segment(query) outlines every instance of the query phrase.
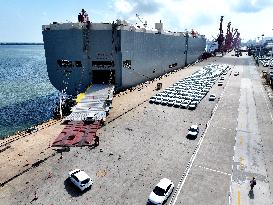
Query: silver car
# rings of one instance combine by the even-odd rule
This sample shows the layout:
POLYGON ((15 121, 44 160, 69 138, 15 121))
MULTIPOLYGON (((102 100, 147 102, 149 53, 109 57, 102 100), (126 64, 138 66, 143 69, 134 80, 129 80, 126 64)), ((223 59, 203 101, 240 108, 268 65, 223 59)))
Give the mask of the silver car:
POLYGON ((190 100, 186 100, 182 102, 184 103, 181 104, 181 108, 186 108, 184 109, 188 108, 189 104, 190 104, 190 100))

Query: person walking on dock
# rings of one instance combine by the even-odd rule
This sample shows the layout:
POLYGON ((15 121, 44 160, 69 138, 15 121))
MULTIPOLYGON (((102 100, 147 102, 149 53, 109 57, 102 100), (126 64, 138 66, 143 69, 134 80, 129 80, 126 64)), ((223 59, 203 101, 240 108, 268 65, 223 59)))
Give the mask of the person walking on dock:
POLYGON ((254 176, 253 178, 250 182, 251 191, 253 191, 254 186, 256 185, 256 180, 254 176))

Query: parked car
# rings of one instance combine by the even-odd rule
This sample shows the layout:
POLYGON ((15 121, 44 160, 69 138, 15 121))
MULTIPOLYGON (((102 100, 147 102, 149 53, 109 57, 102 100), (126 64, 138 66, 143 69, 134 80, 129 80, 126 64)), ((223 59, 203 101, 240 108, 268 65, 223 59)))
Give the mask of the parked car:
POLYGON ((193 125, 188 129, 188 132, 187 136, 190 137, 197 137, 197 136, 199 132, 199 130, 198 125, 193 125))
POLYGON ((169 98, 170 97, 164 97, 163 99, 162 97, 161 105, 167 105, 169 98))
POLYGON ((78 187, 81 191, 83 191, 89 187, 92 186, 93 182, 91 178, 83 171, 79 169, 76 169, 70 172, 69 173, 69 177, 73 184, 78 187))
POLYGON ((181 99, 179 99, 174 102, 174 107, 180 107, 182 102, 184 101, 181 99))
POLYGON ((220 80, 218 83, 218 86, 222 86, 223 84, 222 80, 221 82, 220 80))
POLYGON ((234 76, 238 76, 239 74, 239 72, 235 72, 234 75, 234 76))
POLYGON ((200 102, 203 98, 205 96, 201 95, 197 95, 194 100, 195 101, 196 101, 200 102))
POLYGON ((162 98, 160 97, 156 97, 155 101, 153 102, 156 104, 160 104, 162 100, 162 98))
POLYGON ((170 98, 167 103, 168 106, 173 106, 175 102, 174 98, 170 98))
POLYGON ((151 104, 155 102, 156 98, 156 96, 155 98, 154 96, 150 98, 149 103, 151 103, 151 104))
POLYGON ((201 91, 208 92, 210 91, 210 88, 205 88, 201 91))
POLYGON ((189 104, 190 104, 190 100, 186 100, 182 102, 184 103, 181 104, 181 108, 188 108, 189 104))
POLYGON ((216 96, 212 94, 209 96, 209 101, 214 101, 216 98, 216 96))
POLYGON ((162 178, 150 194, 148 200, 149 203, 154 204, 162 204, 167 201, 168 198, 171 194, 174 188, 174 183, 170 180, 166 178, 162 178))
POLYGON ((189 110, 193 110, 196 109, 197 105, 197 102, 191 102, 188 107, 189 110))

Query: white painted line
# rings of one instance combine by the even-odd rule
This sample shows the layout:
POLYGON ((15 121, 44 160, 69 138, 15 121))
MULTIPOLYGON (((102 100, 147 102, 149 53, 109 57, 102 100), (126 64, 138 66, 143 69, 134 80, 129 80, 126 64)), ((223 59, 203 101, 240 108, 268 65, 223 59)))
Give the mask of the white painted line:
MULTIPOLYGON (((231 205, 232 201, 231 192, 232 194, 232 188, 231 184, 232 184, 233 171, 234 167, 232 162, 232 174, 230 176, 230 185, 228 197, 228 201, 229 205, 231 205)), ((235 145, 234 143, 234 148, 233 146, 234 152, 232 153, 235 153, 235 148, 236 150, 235 145)), ((235 158, 234 154, 233 157, 232 157, 233 159, 233 163, 235 159, 235 158)), ((236 144, 236 134, 235 136, 235 142, 236 144)), ((240 105, 240 97, 239 99, 239 103, 240 105)), ((237 125, 238 123, 238 117, 237 119, 237 125)), ((239 111, 239 106, 238 107, 238 113, 239 111)), ((233 69, 235 66, 234 64, 233 69)), ((241 92, 241 89, 240 90, 241 92)))
POLYGON ((199 165, 194 165, 197 167, 208 170, 210 171, 219 173, 225 175, 231 176, 231 174, 225 172, 221 172, 223 171, 213 169, 199 165))
MULTIPOLYGON (((261 84, 259 85, 261 86, 259 86, 263 96, 269 112, 272 122, 273 122, 272 112, 271 111, 269 106, 268 101, 266 97, 265 92, 261 84)), ((230 193, 232 193, 232 183, 233 173, 234 167, 232 163, 232 172, 230 186, 230 193)), ((236 136, 238 135, 236 134, 235 138, 234 153, 236 152, 236 141, 238 140, 236 136)), ((231 205, 232 203, 232 198, 230 194, 229 199, 229 204, 231 205)), ((236 129, 237 133, 240 132, 245 132, 247 131, 241 130, 236 129)), ((240 106, 241 101, 240 103, 241 98, 239 98, 239 104, 240 106)), ((234 156, 233 154, 233 162, 235 161, 234 156)), ((242 86, 240 89, 240 94, 241 92, 242 86)), ((240 159, 240 165, 241 167, 241 163, 242 163, 240 159)), ((237 124, 238 122, 238 117, 237 119, 237 124)), ((238 108, 238 113, 239 111, 239 107, 238 108)), ((258 68, 253 68, 256 69, 258 68)), ((256 133, 251 133, 254 134, 256 133)), ((267 177, 268 179, 268 174, 267 177)), ((238 202, 240 203, 239 200, 238 202)), ((258 132, 257 134, 259 134, 258 132)))
POLYGON ((266 103, 267 107, 268 110, 271 118, 272 123, 273 121, 273 116, 269 106, 267 98, 266 99, 264 88, 263 90, 262 85, 260 85, 260 88, 261 90, 266 103))
POLYGON ((230 80, 230 75, 229 77, 225 87, 222 92, 220 98, 218 102, 215 106, 212 112, 211 118, 208 120, 206 128, 203 134, 200 138, 197 144, 196 148, 193 153, 183 174, 182 175, 181 179, 180 179, 176 189, 170 201, 169 205, 175 205, 175 204, 180 193, 184 185, 188 175, 194 162, 202 144, 203 140, 206 135, 207 131, 214 116, 218 108, 218 104, 222 101, 222 98, 225 92, 225 91, 229 84, 230 80))
MULTIPOLYGON (((231 195, 232 191, 232 183, 233 173, 234 167, 232 162, 232 174, 230 176, 230 186, 229 201, 229 205, 233 204, 232 203, 232 199, 231 195)), ((235 160, 236 144, 237 138, 236 139, 237 133, 235 135, 235 143, 233 147, 234 150, 233 154, 234 152, 232 159, 233 157, 233 163, 235 160)), ((239 109, 241 97, 239 97, 239 101, 238 112, 239 114, 239 109)), ((240 95, 241 93, 241 79, 240 81, 240 95)), ((237 118, 237 126, 238 124, 238 116, 237 118)), ((238 129, 236 129, 236 132, 239 132, 238 131, 238 129)), ((245 70, 242 70, 242 74, 244 71, 245 70)), ((235 65, 234 66, 235 68, 235 65)))
MULTIPOLYGON (((262 92, 264 99, 266 103, 269 114, 270 114, 271 119, 272 123, 273 121, 272 113, 269 106, 268 99, 266 97, 265 93, 265 89, 263 89, 262 84, 260 84, 260 88, 262 92)), ((266 168, 267 177, 266 175, 267 179, 266 178, 267 182, 269 178, 267 171, 268 172, 266 168)), ((270 188, 270 183, 269 185, 269 190, 272 190, 271 186, 270 188)), ((263 150, 263 155, 265 155, 264 151, 263 150)), ((261 138, 261 140, 263 144, 263 140, 261 138)), ((270 194, 272 194, 272 191, 270 191, 270 194)), ((266 162, 264 162, 265 164, 266 167, 266 162)))

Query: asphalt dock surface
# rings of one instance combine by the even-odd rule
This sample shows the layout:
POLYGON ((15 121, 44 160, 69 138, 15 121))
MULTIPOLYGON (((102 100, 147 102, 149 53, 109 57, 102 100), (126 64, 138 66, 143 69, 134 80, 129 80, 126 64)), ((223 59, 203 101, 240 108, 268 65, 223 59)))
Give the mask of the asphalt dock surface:
MULTIPOLYGON (((198 105, 195 111, 159 105, 149 104, 148 99, 158 91, 154 90, 156 81, 116 97, 113 102, 114 107, 109 116, 106 125, 99 130, 98 134, 100 141, 99 146, 94 148, 82 147, 73 147, 68 150, 62 150, 48 147, 43 155, 47 159, 33 166, 21 164, 15 166, 13 161, 18 159, 11 157, 16 147, 23 143, 27 150, 27 141, 29 136, 8 144, 9 148, 2 148, 0 154, 0 170, 1 174, 0 205, 23 204, 65 205, 70 204, 91 205, 137 205, 146 204, 149 194, 160 179, 164 177, 171 179, 175 185, 175 189, 166 204, 203 205, 224 205, 228 204, 237 205, 273 205, 273 112, 272 105, 263 86, 259 71, 255 65, 253 59, 244 53, 240 58, 228 54, 223 57, 217 57, 206 60, 166 76, 156 82, 161 82, 165 88, 210 63, 225 63, 232 66, 225 78, 223 86, 214 85, 204 99, 198 105), (93 179, 94 183, 91 189, 81 193, 73 186, 68 178, 68 172, 77 168, 83 169, 93 179), (200 129, 198 137, 194 140, 186 138, 187 130, 193 124, 198 124, 200 129), (258 183, 251 192, 249 182, 254 176, 258 183), (215 101, 208 101, 209 94, 217 95, 215 101), (239 72, 239 76, 234 76, 234 72, 239 72), (5 162, 8 155, 11 160, 5 162)), ((46 139, 42 140, 46 146, 61 130, 61 125, 53 125, 54 129, 50 127, 37 134, 46 139)), ((29 157, 38 156, 34 148, 23 152, 29 157)))

